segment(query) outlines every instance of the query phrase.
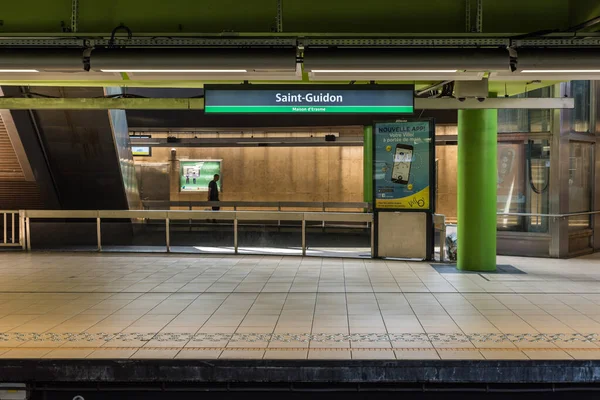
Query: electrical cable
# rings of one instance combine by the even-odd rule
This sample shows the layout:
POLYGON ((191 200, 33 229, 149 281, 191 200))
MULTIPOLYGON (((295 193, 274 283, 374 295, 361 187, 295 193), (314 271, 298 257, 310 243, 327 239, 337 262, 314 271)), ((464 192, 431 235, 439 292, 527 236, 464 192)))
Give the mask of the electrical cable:
POLYGON ((43 98, 48 98, 57 99, 62 97, 57 96, 49 95, 33 92, 27 92, 25 93, 24 93, 23 97, 28 98, 34 98, 38 97, 43 98))
POLYGON ((600 16, 597 16, 584 22, 570 27, 565 30, 565 32, 571 32, 576 33, 581 30, 587 28, 592 27, 600 23, 600 16))
POLYGON ((115 48, 115 36, 117 31, 121 29, 125 30, 127 32, 127 36, 128 40, 132 39, 132 30, 123 24, 120 24, 120 25, 114 28, 111 33, 111 37, 108 43, 108 48, 115 48))
POLYGON ((549 29, 541 30, 519 35, 516 35, 509 38, 511 42, 514 40, 520 40, 524 39, 535 38, 548 35, 554 33, 573 33, 576 35, 577 32, 583 29, 588 28, 600 24, 600 16, 598 16, 584 22, 567 28, 563 30, 557 28, 553 29, 549 29))

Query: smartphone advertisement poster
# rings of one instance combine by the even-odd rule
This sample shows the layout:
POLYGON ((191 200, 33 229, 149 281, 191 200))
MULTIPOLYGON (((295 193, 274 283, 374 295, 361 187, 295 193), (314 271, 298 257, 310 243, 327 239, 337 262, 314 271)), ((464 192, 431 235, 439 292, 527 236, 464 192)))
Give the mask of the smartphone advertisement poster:
MULTIPOLYGON (((180 161, 180 191, 185 192, 208 192, 208 188, 209 182, 213 180, 215 174, 221 174, 221 160, 190 160, 188 161, 180 161)), ((220 192, 221 190, 221 180, 217 184, 220 192)))
POLYGON ((431 209, 430 187, 433 176, 432 172, 433 150, 432 142, 434 129, 432 120, 388 122, 375 123, 374 130, 374 153, 373 164, 375 208, 379 209, 416 210, 427 210, 431 209))

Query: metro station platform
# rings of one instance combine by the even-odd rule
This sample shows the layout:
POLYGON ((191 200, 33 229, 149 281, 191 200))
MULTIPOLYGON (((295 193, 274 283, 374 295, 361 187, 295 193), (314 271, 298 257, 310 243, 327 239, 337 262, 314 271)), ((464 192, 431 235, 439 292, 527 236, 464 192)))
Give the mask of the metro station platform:
POLYGON ((501 274, 460 273, 448 268, 437 270, 428 263, 355 259, 271 256, 183 255, 62 253, 0 253, 0 359, 205 359, 389 360, 600 360, 600 254, 568 260, 498 257, 498 264, 515 267, 501 274))

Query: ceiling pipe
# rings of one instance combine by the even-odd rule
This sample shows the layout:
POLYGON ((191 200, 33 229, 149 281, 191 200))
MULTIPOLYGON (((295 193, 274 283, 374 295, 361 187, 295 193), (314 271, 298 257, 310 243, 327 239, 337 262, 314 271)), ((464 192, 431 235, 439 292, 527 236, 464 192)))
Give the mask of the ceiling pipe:
POLYGON ((293 46, 285 48, 149 48, 126 48, 96 49, 91 53, 90 62, 92 71, 131 72, 183 72, 190 71, 227 72, 282 71, 296 72, 296 50, 293 46))
POLYGON ((345 71, 351 72, 364 70, 375 71, 403 70, 424 72, 431 71, 443 71, 447 72, 468 71, 509 70, 509 55, 507 49, 497 48, 352 48, 348 47, 340 48, 310 48, 304 49, 304 70, 310 72, 345 71))
MULTIPOLYGON (((524 80, 552 78, 569 79, 600 79, 600 47, 577 47, 545 48, 537 47, 481 48, 309 48, 304 50, 304 69, 312 80, 362 81, 413 80, 439 81, 444 82, 462 80, 481 80, 487 72, 491 72, 491 79, 524 80)), ((136 79, 162 79, 150 72, 193 73, 187 76, 177 75, 170 79, 210 79, 222 81, 265 79, 283 81, 298 78, 296 47, 277 47, 227 48, 223 47, 185 48, 100 48, 95 49, 38 47, 0 48, 0 75, 3 79, 28 80, 60 79, 61 73, 86 72, 96 72, 95 77, 100 79, 103 72, 126 72, 137 71, 136 79), (35 72, 54 74, 50 79, 35 72)), ((85 74, 63 75, 68 78, 85 76, 85 74)), ((422 96, 429 88, 416 93, 422 96)))
POLYGON ((79 48, 62 48, 58 49, 50 48, 13 48, 7 49, 0 49, 0 73, 5 72, 39 72, 43 71, 58 72, 84 72, 83 53, 83 49, 79 48))
POLYGON ((516 49, 517 57, 516 71, 523 74, 529 74, 536 73, 540 74, 547 73, 585 73, 587 72, 600 73, 600 49, 594 48, 581 48, 577 49, 569 48, 548 49, 536 48, 520 48, 516 49))

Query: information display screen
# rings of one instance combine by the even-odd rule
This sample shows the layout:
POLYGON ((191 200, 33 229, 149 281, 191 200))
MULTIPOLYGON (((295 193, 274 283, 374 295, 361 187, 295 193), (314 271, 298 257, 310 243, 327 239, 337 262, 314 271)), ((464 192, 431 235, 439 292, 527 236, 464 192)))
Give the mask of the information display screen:
POLYGON ((266 85, 205 85, 205 113, 305 113, 309 114, 340 113, 399 114, 412 114, 414 110, 414 87, 409 85, 332 85, 328 86, 312 85, 294 85, 288 86, 266 85))
MULTIPOLYGON (((147 146, 136 146, 132 145, 131 148, 133 157, 134 156, 143 156, 148 157, 152 155, 151 147, 147 146)), ((138 138, 141 139, 147 139, 152 137, 149 135, 130 135, 130 139, 138 138)))
POLYGON ((132 155, 135 156, 150 156, 151 154, 150 147, 132 146, 132 155))
MULTIPOLYGON (((215 174, 221 175, 221 160, 189 160, 187 161, 180 161, 180 191, 185 192, 208 192, 208 183, 213 180, 215 174)), ((222 182, 220 179, 217 184, 220 192, 221 190, 222 182)))
POLYGON ((420 210, 430 210, 432 206, 432 196, 431 187, 433 179, 433 162, 434 158, 433 137, 434 128, 432 120, 416 120, 412 121, 403 121, 378 123, 374 124, 374 159, 373 172, 375 209, 420 210))

